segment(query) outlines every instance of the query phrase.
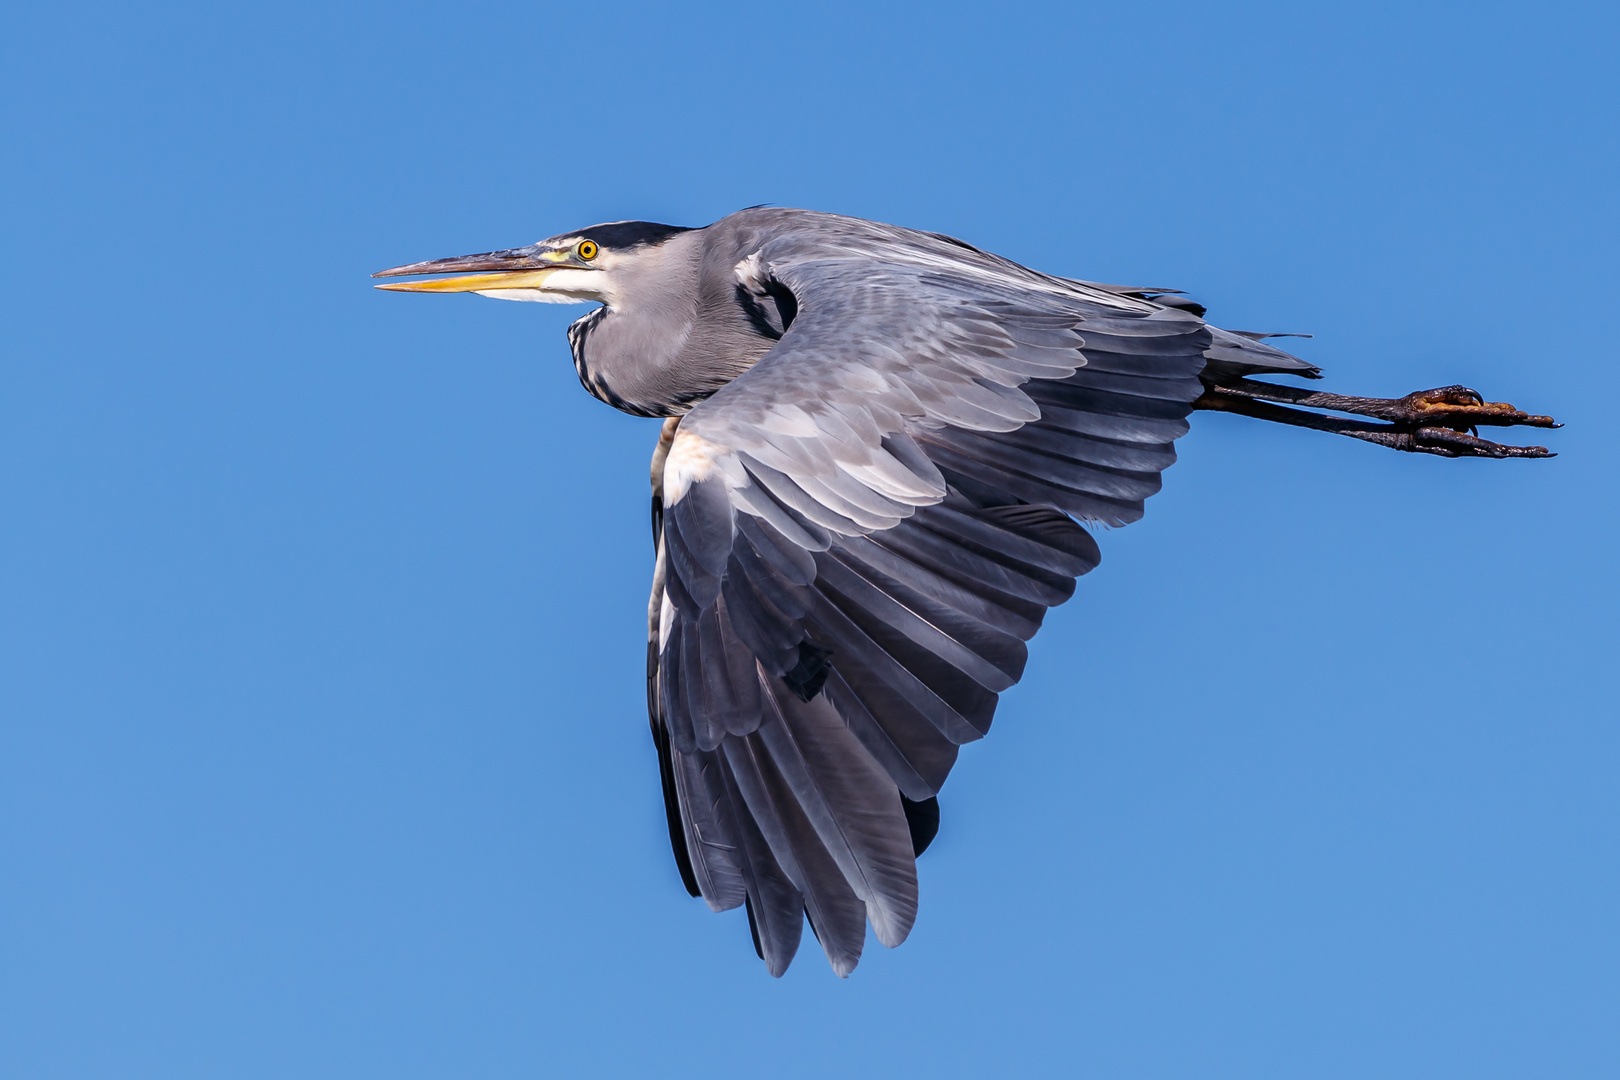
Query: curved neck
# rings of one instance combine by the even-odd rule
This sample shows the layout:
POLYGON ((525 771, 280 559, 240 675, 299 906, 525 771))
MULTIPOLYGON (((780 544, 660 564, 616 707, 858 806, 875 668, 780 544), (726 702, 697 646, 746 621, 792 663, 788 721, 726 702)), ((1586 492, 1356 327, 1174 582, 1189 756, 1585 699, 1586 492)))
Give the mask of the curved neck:
POLYGON ((613 286, 604 306, 572 324, 569 333, 577 371, 583 386, 601 401, 636 416, 679 416, 753 365, 775 341, 757 332, 736 300, 737 286, 728 264, 720 273, 705 256, 706 230, 694 230, 673 237, 614 270, 613 286))

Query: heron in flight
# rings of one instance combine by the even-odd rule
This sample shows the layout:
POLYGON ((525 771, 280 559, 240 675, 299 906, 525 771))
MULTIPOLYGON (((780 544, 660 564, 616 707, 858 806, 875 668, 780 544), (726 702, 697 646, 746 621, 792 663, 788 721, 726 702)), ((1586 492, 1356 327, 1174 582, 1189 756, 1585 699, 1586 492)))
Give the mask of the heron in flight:
POLYGON ((1558 426, 1457 385, 1385 399, 1330 394, 1255 379, 1256 375, 1319 377, 1318 368, 1266 342, 1277 335, 1223 330, 1203 320, 1205 309, 1173 290, 1107 285, 1046 275, 947 236, 801 209, 749 208, 701 229, 631 221, 595 225, 523 247, 394 267, 376 277, 453 275, 378 285, 381 289, 598 305, 567 332, 579 381, 599 400, 636 416, 664 418, 651 469, 655 565, 648 614, 648 706, 675 861, 687 890, 717 911, 745 905, 756 951, 772 976, 787 970, 807 919, 836 974, 849 975, 861 956, 867 925, 890 948, 907 938, 918 908, 915 862, 939 829, 938 794, 962 746, 988 733, 999 695, 1018 681, 1047 608, 1064 602, 1101 557, 1085 522, 1117 527, 1139 519, 1195 409, 1218 410, 1327 431, 1402 451, 1453 457, 1548 457, 1546 448, 1501 445, 1478 437, 1479 426, 1558 426))

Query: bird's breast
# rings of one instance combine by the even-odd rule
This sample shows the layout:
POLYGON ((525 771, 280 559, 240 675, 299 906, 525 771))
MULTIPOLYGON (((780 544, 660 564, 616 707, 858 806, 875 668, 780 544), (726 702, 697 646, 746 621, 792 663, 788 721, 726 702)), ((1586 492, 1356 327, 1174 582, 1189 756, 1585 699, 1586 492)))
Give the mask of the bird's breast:
POLYGON ((570 330, 576 371, 584 388, 599 400, 631 415, 658 417, 680 416, 749 369, 775 344, 775 338, 744 325, 734 326, 694 317, 653 319, 602 309, 576 323, 570 330))

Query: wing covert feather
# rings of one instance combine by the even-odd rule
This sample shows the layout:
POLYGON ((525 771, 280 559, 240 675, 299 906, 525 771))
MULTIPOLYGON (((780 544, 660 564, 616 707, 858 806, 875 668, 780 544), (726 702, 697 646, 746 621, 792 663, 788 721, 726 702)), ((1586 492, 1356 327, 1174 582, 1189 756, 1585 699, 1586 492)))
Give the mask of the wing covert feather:
MULTIPOLYGON (((848 975, 860 958, 866 920, 885 946, 903 941, 917 915, 916 852, 901 795, 914 806, 937 795, 963 745, 989 731, 999 694, 1017 682, 1047 608, 1065 602, 1101 555, 1081 520, 1119 526, 1138 519, 1174 456, 1206 362, 1303 373, 1311 367, 1251 337, 1208 327, 1190 302, 1154 303, 1141 291, 1048 277, 949 239, 865 222, 817 217, 841 223, 831 236, 763 226, 737 266, 738 286, 760 295, 790 293, 797 306, 778 342, 753 366, 680 419, 666 463, 653 469, 663 500, 663 542, 654 590, 656 674, 650 696, 668 740, 692 877, 711 907, 746 903, 766 968, 779 975, 795 950, 801 905, 836 972, 848 975)), ((765 224, 795 212, 758 212, 765 224)))

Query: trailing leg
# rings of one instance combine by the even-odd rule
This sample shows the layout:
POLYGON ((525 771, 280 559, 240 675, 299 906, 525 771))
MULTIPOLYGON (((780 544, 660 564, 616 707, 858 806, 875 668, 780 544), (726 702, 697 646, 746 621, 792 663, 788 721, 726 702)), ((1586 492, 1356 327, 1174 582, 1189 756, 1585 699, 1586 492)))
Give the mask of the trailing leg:
POLYGON ((1543 446, 1506 446, 1477 437, 1478 426, 1525 426, 1552 428, 1561 426, 1549 417, 1526 413, 1509 404, 1486 402, 1474 389, 1456 385, 1411 393, 1400 398, 1386 399, 1334 394, 1234 377, 1205 376, 1205 393, 1193 403, 1195 409, 1232 412, 1281 423, 1331 432, 1400 450, 1452 457, 1555 457, 1543 446), (1329 416, 1308 409, 1323 409, 1375 418, 1383 423, 1329 416))

